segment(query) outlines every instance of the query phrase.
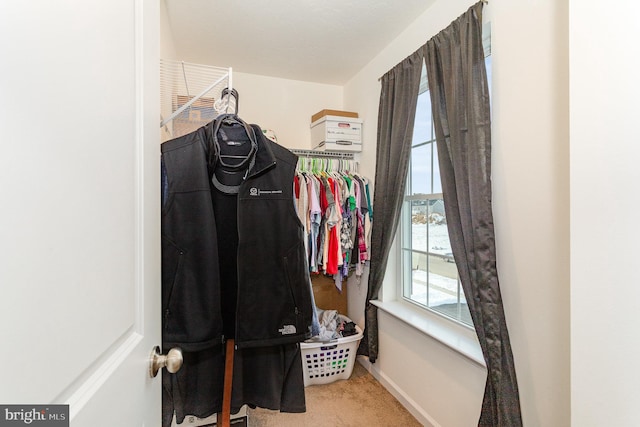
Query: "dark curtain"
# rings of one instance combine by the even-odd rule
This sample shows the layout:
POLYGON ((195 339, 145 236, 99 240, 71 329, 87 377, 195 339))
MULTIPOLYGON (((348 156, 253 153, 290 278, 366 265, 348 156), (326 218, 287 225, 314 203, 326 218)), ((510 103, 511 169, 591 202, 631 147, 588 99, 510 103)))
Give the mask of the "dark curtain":
POLYGON ((477 3, 444 30, 427 42, 424 48, 438 151, 440 170, 448 229, 454 256, 462 285, 487 366, 488 374, 479 426, 522 426, 519 397, 515 369, 503 307, 496 266, 494 227, 492 213, 491 172, 491 129, 489 95, 482 42, 482 3, 477 3))
POLYGON ((419 51, 404 60, 381 78, 381 92, 378 119, 376 162, 374 198, 375 215, 371 233, 371 255, 367 297, 365 312, 365 333, 358 352, 367 355, 373 364, 378 357, 378 338, 377 309, 370 301, 377 298, 383 281, 389 253, 398 224, 405 190, 419 87, 424 54, 419 51))
POLYGON ((519 395, 512 352, 507 329, 496 266, 495 241, 491 201, 491 129, 489 95, 482 43, 482 2, 478 2, 448 27, 430 40, 421 48, 383 76, 378 121, 374 204, 376 208, 372 231, 370 268, 365 318, 365 335, 358 352, 368 356, 373 364, 378 356, 378 336, 377 309, 370 301, 378 298, 387 265, 387 258, 398 225, 406 182, 421 68, 425 59, 426 63, 439 157, 440 170, 448 228, 454 256, 462 285, 487 366, 488 373, 481 413, 478 425, 503 427, 522 426, 519 395))

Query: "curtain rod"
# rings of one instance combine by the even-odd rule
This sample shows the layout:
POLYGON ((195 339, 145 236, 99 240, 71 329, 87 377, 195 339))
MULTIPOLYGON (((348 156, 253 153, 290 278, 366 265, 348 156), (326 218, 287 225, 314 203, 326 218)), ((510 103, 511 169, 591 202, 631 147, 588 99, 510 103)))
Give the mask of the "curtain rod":
MULTIPOLYGON (((484 4, 482 5, 486 5, 490 2, 487 0, 482 0, 480 1, 484 4)), ((382 79, 384 75, 380 77, 378 79, 379 83, 382 79)))

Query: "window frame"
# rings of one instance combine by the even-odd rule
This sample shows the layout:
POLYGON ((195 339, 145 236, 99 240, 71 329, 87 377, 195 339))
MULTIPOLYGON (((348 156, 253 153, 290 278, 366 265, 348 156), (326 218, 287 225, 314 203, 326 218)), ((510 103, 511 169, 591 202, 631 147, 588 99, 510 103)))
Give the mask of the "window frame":
MULTIPOLYGON (((421 309, 439 316, 469 329, 473 329, 473 325, 462 321, 461 304, 465 299, 460 280, 456 271, 456 289, 455 294, 457 309, 456 317, 447 315, 429 306, 431 285, 429 278, 429 266, 426 270, 427 278, 425 299, 424 303, 413 299, 410 295, 414 285, 412 264, 414 255, 424 256, 429 264, 431 257, 445 259, 449 258, 448 256, 428 251, 429 233, 427 224, 427 250, 413 248, 412 227, 412 207, 414 201, 424 201, 429 214, 429 200, 443 200, 443 192, 433 192, 441 189, 440 179, 436 179, 435 174, 440 172, 436 164, 438 160, 433 120, 429 124, 429 131, 426 140, 412 140, 411 153, 408 168, 406 189, 403 198, 403 204, 399 229, 400 233, 398 244, 400 278, 397 291, 398 298, 421 309), (428 160, 429 164, 428 173, 428 184, 430 188, 428 193, 412 194, 412 181, 413 163, 411 159, 414 155, 414 150, 425 147, 429 147, 428 160)), ((428 96, 428 87, 426 79, 426 69, 423 64, 419 96, 428 96)))
MULTIPOLYGON (((473 324, 466 323, 461 318, 461 303, 466 300, 459 277, 456 273, 457 289, 456 293, 457 309, 457 318, 445 314, 428 306, 429 302, 429 281, 427 275, 427 295, 425 305, 406 296, 406 291, 412 287, 412 265, 408 265, 407 258, 410 264, 412 257, 405 256, 405 252, 416 253, 423 253, 427 258, 431 256, 441 257, 440 255, 426 251, 417 251, 405 243, 408 238, 411 242, 411 208, 407 209, 407 201, 410 207, 413 200, 425 200, 442 199, 442 193, 436 193, 413 195, 411 193, 412 162, 410 156, 408 167, 406 190, 403 196, 403 204, 400 221, 396 237, 397 243, 397 255, 398 277, 395 290, 397 302, 408 304, 422 312, 432 314, 444 319, 454 325, 460 326, 466 330, 475 331, 473 324)), ((434 162, 438 160, 433 147, 436 143, 433 120, 432 118, 430 129, 430 138, 425 141, 411 141, 411 155, 415 148, 430 144, 432 148, 430 157, 431 165, 430 170, 431 178, 433 184, 434 162)), ((486 23, 483 27, 483 40, 485 59, 491 57, 491 30, 490 23, 486 23)), ((426 67, 423 65, 418 97, 429 91, 426 73, 426 67)), ((490 74, 492 65, 490 61, 488 74, 489 93, 491 98, 491 81, 490 74)))

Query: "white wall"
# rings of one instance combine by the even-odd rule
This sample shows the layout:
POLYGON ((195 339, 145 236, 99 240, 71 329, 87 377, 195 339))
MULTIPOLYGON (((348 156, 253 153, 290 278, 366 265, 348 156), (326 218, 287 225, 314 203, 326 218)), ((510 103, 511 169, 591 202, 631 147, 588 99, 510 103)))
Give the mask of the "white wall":
POLYGON ((170 60, 177 60, 181 59, 177 55, 171 26, 165 1, 161 0, 160 3, 160 58, 170 60))
POLYGON ((640 183, 638 117, 640 49, 640 27, 637 22, 640 6, 637 2, 626 1, 613 4, 602 2, 585 2, 570 0, 571 133, 571 340, 572 424, 577 427, 604 426, 638 426, 638 413, 640 374, 640 346, 638 320, 640 309, 640 271, 638 267, 638 244, 640 240, 638 183, 640 183))
POLYGON ((239 110, 240 115, 245 121, 258 124, 264 129, 272 129, 276 133, 279 143, 288 148, 311 149, 310 134, 311 115, 323 109, 342 109, 343 101, 343 90, 342 86, 292 80, 244 73, 233 72, 233 86, 238 89, 240 95, 239 110))
MULTIPOLYGON (((520 389, 524 422, 528 426, 568 426, 570 421, 569 342, 569 255, 568 98, 568 22, 566 1, 542 0, 534 2, 491 2, 484 10, 492 25, 493 95, 493 169, 494 209, 498 265, 507 320, 511 338, 520 389)), ((382 312, 380 316, 380 357, 372 368, 381 379, 414 403, 417 411, 427 415, 423 419, 447 427, 464 427, 477 424, 484 387, 485 370, 382 312), (444 403, 455 410, 441 410, 444 403)), ((364 127, 366 148, 362 155, 362 169, 368 176, 374 177, 376 120, 380 89, 378 78, 419 47, 474 3, 467 0, 439 0, 371 62, 345 86, 344 109, 360 112, 365 121, 364 127)), ((357 315, 363 305, 366 286, 349 288, 350 315, 361 323, 362 317, 357 315)), ((388 270, 386 281, 394 280, 395 272, 388 270)))
MULTIPOLYGON (((160 59, 167 60, 178 60, 171 26, 166 5, 164 0, 159 0, 160 12, 160 21, 159 25, 160 33, 160 59)), ((169 123, 160 129, 161 137, 161 141, 163 142, 173 138, 173 123, 169 123)), ((171 103, 169 102, 163 102, 161 93, 161 107, 160 114, 163 119, 170 116, 172 112, 171 103)))
POLYGON ((494 207, 498 256, 498 267, 519 381, 525 425, 538 426, 566 426, 570 425, 569 294, 569 215, 568 74, 568 1, 544 0, 535 2, 495 2, 491 3, 494 61, 493 65, 494 207))

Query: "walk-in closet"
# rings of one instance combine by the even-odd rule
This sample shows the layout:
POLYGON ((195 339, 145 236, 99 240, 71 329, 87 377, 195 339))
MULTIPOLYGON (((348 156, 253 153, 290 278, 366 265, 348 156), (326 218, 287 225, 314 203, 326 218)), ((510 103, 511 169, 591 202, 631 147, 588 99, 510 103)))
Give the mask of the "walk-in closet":
POLYGON ((0 424, 67 427, 378 426, 636 427, 640 348, 637 321, 640 274, 637 268, 639 152, 637 133, 639 3, 556 0, 516 1, 494 0, 93 0, 0 0, 0 201, 0 341, 1 345, 0 424))
MULTIPOLYGON (((384 114, 378 101, 385 84, 382 77, 394 64, 369 68, 371 60, 380 57, 397 33, 411 26, 416 14, 424 12, 429 4, 409 1, 402 10, 382 1, 375 12, 362 5, 350 5, 351 14, 343 16, 329 5, 291 10, 291 22, 285 27, 261 20, 279 5, 220 5, 208 2, 165 0, 161 6, 161 133, 163 160, 163 352, 180 346, 186 363, 180 372, 163 374, 163 424, 209 425, 213 422, 264 425, 271 419, 280 425, 308 424, 319 409, 331 424, 372 423, 353 415, 362 404, 357 397, 358 380, 370 380, 384 391, 365 410, 382 424, 395 424, 381 414, 389 401, 401 410, 392 416, 404 425, 424 423, 424 417, 399 386, 391 386, 376 368, 379 327, 367 322, 391 312, 384 307, 373 315, 381 295, 371 287, 372 230, 375 224, 374 180, 394 182, 376 163, 391 163, 392 175, 406 169, 405 159, 379 149, 384 114), (287 224, 292 219, 286 210, 275 206, 283 198, 293 203, 301 229, 303 256, 286 256, 288 267, 296 259, 310 282, 310 295, 302 291, 304 279, 289 278, 297 300, 310 299, 312 324, 286 322, 272 329, 282 331, 282 338, 242 338, 243 330, 254 322, 265 326, 284 309, 275 305, 271 313, 244 303, 253 292, 266 307, 281 299, 277 277, 265 273, 280 268, 270 260, 283 256, 271 241, 291 238, 270 232, 277 222, 278 228, 295 234, 287 224), (283 349, 297 370, 289 370, 289 382, 265 374, 275 366, 260 346, 288 343, 298 343, 300 354, 283 349), (196 339, 187 335, 203 301, 213 310, 211 332, 196 339), (344 380, 354 389, 338 408, 330 401, 317 400, 315 394, 327 392, 344 380), (180 235, 196 235, 183 224, 193 224, 202 239, 212 227, 217 254, 205 241, 187 243, 180 235), (202 219, 209 214, 195 198, 198 190, 207 187, 207 175, 213 181, 211 192, 203 191, 203 200, 214 200, 210 223, 202 219), (262 283, 249 283, 243 265, 246 257, 257 272, 264 264, 272 266, 258 275, 262 283), (253 162, 260 163, 264 151, 274 152, 274 167, 256 175, 253 162), (218 260, 218 267, 197 267, 191 259, 202 250, 205 258, 218 260), (202 292, 202 283, 219 273, 221 283, 211 282, 221 295, 202 292), (290 171, 282 171, 288 155, 281 148, 298 158, 290 171), (291 393, 311 398, 312 408, 301 398, 293 404, 286 397, 291 393), (174 290, 188 287, 191 300, 179 299, 174 290), (261 216, 260 228, 249 225, 251 214, 261 216), (269 44, 255 42, 257 37, 269 37, 269 44), (301 337, 300 328, 310 327, 310 334, 301 337), (271 392, 256 385, 269 382, 271 392), (264 395, 276 391, 278 400, 264 395), (264 360, 254 367, 250 359, 264 360), (203 180, 195 181, 196 169, 203 180), (180 340, 176 331, 187 333, 180 340)), ((413 222, 404 241, 421 241, 423 230, 440 228, 446 237, 428 244, 409 261, 410 297, 419 303, 408 309, 420 309, 420 304, 439 309, 447 315, 434 321, 447 324, 450 313, 467 309, 458 281, 441 201, 415 198, 402 213, 413 222), (432 302, 419 302, 422 294, 432 302), (427 292, 417 289, 427 283, 427 292)), ((485 361, 469 327, 458 327, 466 347, 461 354, 478 380, 484 375, 485 361)), ((395 211, 379 189, 380 223, 390 227, 376 238, 391 243, 398 218, 386 217, 386 211, 395 211)), ((481 17, 485 2, 476 4, 477 32, 484 51, 490 51, 490 23, 481 17)), ((375 280, 393 280, 395 267, 384 274, 384 269, 398 255, 387 248, 376 263, 375 280)), ((428 83, 416 59, 421 94, 428 83)), ((414 157, 410 167, 418 174, 424 160, 414 157)), ((399 145, 397 127, 388 130, 399 145)), ((416 128, 413 145, 422 143, 416 128)), ((397 102, 414 102, 399 95, 397 102)), ((420 364, 404 366, 410 372, 420 364)))

